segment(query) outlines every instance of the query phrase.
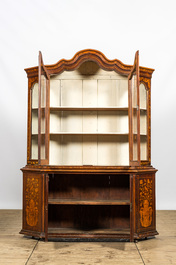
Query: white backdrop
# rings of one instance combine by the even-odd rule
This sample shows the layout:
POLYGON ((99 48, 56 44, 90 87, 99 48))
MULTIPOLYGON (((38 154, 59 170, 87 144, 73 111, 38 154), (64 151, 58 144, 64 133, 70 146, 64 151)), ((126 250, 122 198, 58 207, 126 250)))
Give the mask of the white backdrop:
POLYGON ((176 73, 176 0, 163 1, 159 0, 119 0, 47 0, 0 0, 0 167, 0 209, 20 209, 22 205, 22 174, 19 169, 26 165, 27 141, 27 77, 24 68, 38 65, 38 51, 41 50, 43 55, 45 64, 53 64, 62 58, 69 59, 79 50, 89 48, 97 49, 104 53, 107 58, 112 59, 116 58, 127 64, 133 64, 135 51, 140 50, 140 65, 155 69, 152 81, 152 165, 158 169, 156 181, 156 193, 157 209, 176 209, 176 173, 174 169, 176 161, 176 89, 175 85, 176 73))

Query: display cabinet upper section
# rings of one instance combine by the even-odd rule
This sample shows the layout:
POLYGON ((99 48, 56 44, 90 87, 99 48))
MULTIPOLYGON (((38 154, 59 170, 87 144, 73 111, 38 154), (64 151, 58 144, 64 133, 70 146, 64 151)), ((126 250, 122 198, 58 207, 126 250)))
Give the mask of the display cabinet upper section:
POLYGON ((52 65, 44 65, 41 52, 39 52, 39 66, 25 69, 28 76, 28 140, 27 157, 28 164, 50 165, 63 166, 87 165, 96 166, 135 166, 150 165, 151 159, 151 79, 154 69, 139 66, 139 52, 136 51, 134 65, 127 65, 116 59, 112 60, 107 59, 104 54, 96 50, 88 49, 77 52, 72 59, 68 60, 63 59, 52 65))

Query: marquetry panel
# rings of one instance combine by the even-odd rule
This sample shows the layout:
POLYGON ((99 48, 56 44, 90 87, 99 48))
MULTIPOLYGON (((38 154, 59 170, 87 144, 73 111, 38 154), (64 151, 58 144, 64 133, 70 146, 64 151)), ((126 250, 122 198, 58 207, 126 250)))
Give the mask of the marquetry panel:
POLYGON ((44 192, 43 185, 44 181, 43 180, 43 176, 40 174, 28 173, 24 173, 23 178, 23 229, 25 230, 29 230, 41 232, 43 229, 43 211, 44 207, 43 205, 44 197, 43 190, 44 192))
POLYGON ((137 233, 140 232, 146 232, 148 231, 155 230, 155 175, 153 174, 140 174, 142 175, 137 175, 135 180, 136 194, 136 214, 135 218, 136 228, 137 233))

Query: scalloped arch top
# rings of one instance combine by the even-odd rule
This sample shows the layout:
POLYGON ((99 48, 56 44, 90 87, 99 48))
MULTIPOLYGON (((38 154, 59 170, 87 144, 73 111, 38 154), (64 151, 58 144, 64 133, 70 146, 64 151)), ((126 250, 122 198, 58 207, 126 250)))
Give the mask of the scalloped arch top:
MULTIPOLYGON (((72 59, 68 60, 64 59, 62 59, 55 64, 45 66, 48 71, 49 74, 58 74, 63 72, 64 71, 71 71, 77 69, 83 63, 87 61, 92 61, 96 62, 99 66, 101 68, 107 71, 114 71, 122 75, 123 75, 127 76, 132 68, 132 65, 128 65, 124 64, 119 60, 118 59, 110 60, 101 52, 97 50, 91 49, 86 49, 78 52, 74 55, 72 59)), ((25 69, 27 73, 28 77, 33 77, 38 75, 38 67, 34 67, 25 69)), ((145 74, 143 75, 150 77, 151 77, 152 73, 155 70, 148 68, 140 67, 140 72, 145 74)))
POLYGON ((113 71, 113 70, 123 75, 128 75, 129 71, 131 70, 131 66, 123 64, 120 60, 114 59, 116 60, 111 60, 107 59, 105 55, 99 51, 91 49, 85 49, 87 50, 82 50, 76 53, 72 59, 68 60, 63 59, 52 65, 47 65, 46 67, 48 70, 49 74, 57 74, 62 72, 66 70, 66 71, 70 71, 79 68, 79 66, 83 63, 87 61, 92 61, 96 62, 99 66, 101 68, 107 71, 113 71))

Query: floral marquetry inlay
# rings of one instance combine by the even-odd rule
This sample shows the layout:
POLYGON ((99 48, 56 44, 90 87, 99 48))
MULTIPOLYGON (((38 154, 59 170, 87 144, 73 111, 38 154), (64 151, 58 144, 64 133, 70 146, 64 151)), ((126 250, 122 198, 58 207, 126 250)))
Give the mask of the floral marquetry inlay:
POLYGON ((147 227, 151 225, 152 221, 153 203, 153 198, 152 200, 153 195, 152 186, 152 180, 148 178, 144 178, 146 179, 140 179, 139 184, 139 194, 140 212, 140 222, 142 227, 147 227))
POLYGON ((39 204, 39 179, 37 178, 27 178, 26 191, 26 221, 28 225, 32 226, 36 226, 38 222, 38 216, 39 208, 38 210, 39 204))

